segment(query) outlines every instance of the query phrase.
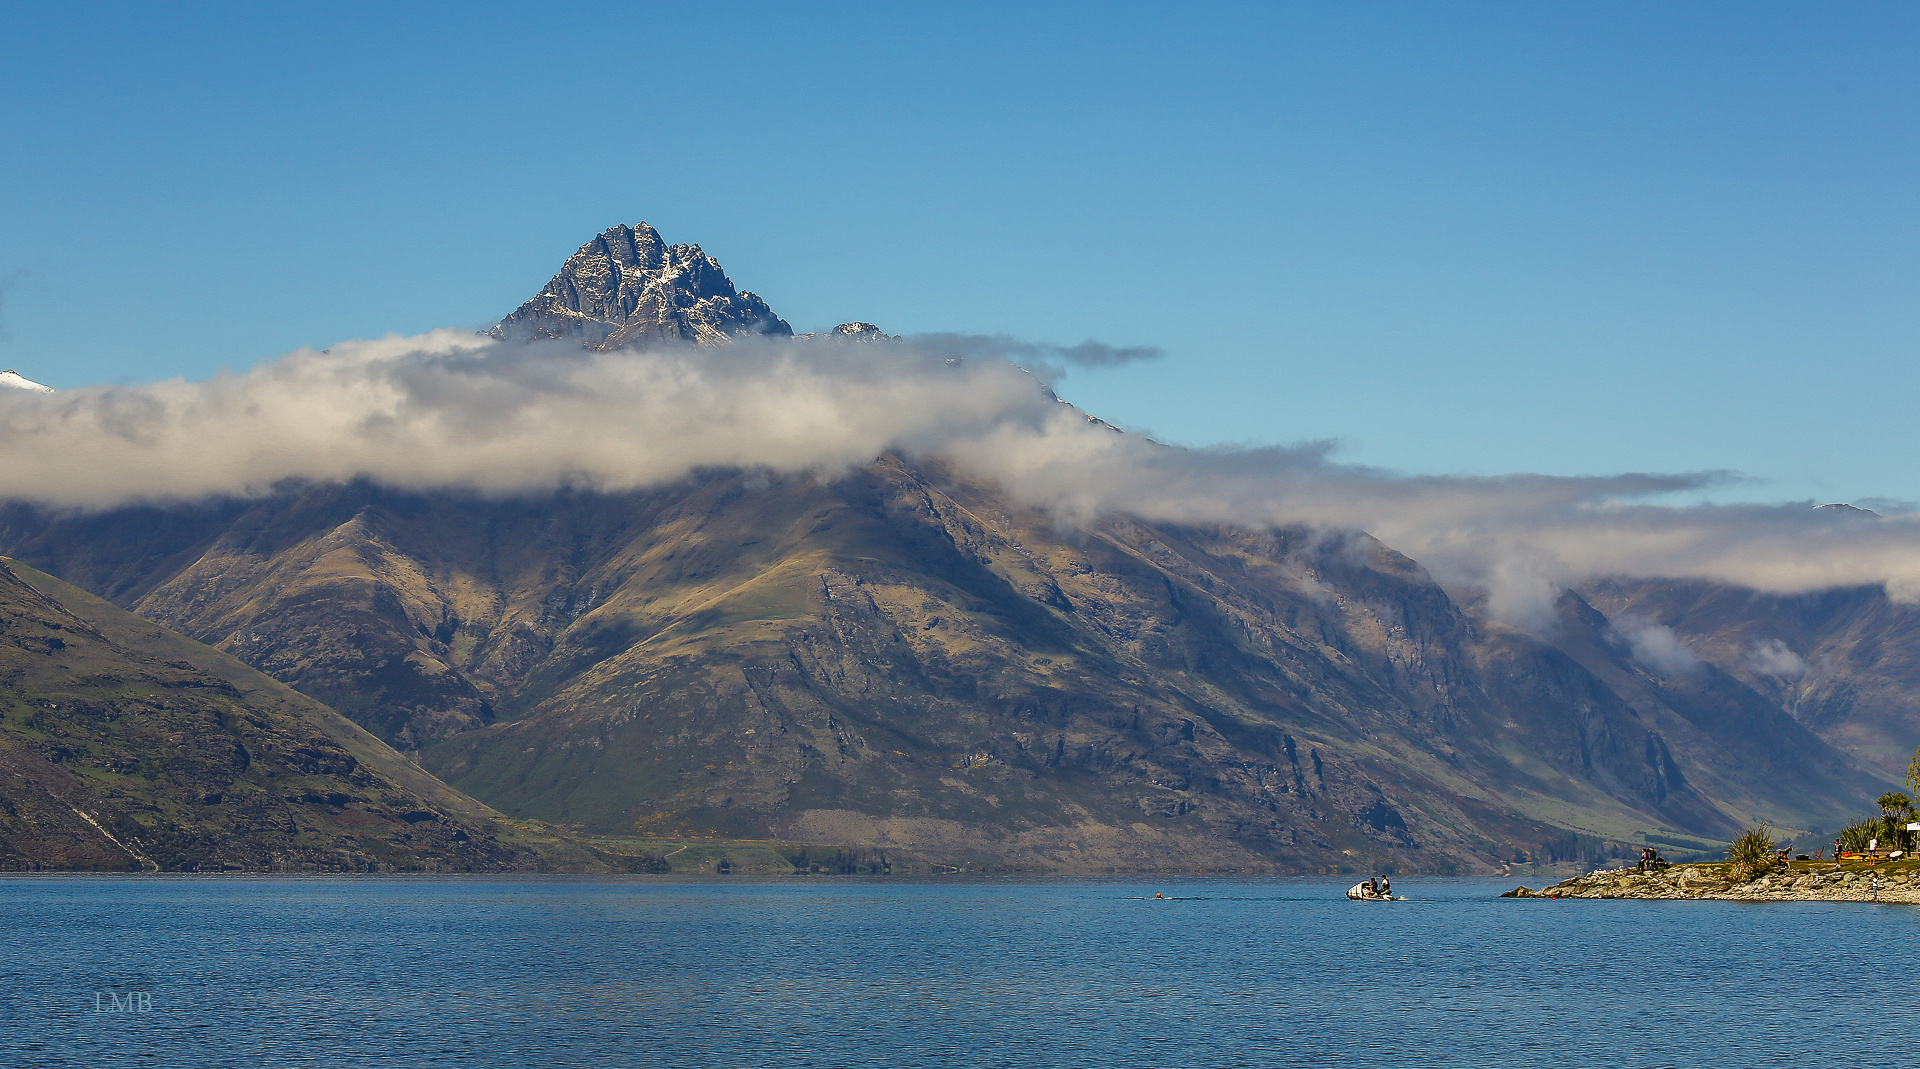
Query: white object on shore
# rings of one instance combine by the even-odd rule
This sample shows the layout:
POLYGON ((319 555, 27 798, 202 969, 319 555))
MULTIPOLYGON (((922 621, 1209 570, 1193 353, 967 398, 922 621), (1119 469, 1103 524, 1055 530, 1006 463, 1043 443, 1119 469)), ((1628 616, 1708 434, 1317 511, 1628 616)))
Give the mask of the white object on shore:
POLYGON ((0 387, 9 387, 38 392, 51 393, 56 391, 52 388, 28 379, 11 369, 0 371, 0 387))

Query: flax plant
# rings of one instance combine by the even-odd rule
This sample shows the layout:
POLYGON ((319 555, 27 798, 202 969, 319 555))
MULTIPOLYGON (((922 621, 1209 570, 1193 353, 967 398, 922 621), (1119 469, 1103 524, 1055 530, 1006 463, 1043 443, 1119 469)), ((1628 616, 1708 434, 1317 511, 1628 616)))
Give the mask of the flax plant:
POLYGON ((1840 850, 1850 854, 1868 851, 1870 841, 1879 837, 1881 833, 1881 820, 1869 817, 1853 821, 1841 829, 1837 837, 1840 850))
POLYGON ((1733 877, 1738 882, 1756 879, 1770 872, 1776 861, 1775 852, 1777 847, 1771 836, 1770 824, 1763 822, 1744 832, 1732 841, 1727 852, 1733 877))

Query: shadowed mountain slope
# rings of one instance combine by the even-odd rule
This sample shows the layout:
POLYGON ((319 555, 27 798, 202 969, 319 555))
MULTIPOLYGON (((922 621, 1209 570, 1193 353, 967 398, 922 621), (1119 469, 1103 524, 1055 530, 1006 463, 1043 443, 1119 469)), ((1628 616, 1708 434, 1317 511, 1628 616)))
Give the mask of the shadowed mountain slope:
POLYGON ((444 871, 602 867, 593 855, 544 835, 519 831, 498 814, 445 786, 339 715, 227 657, 19 564, 0 558, 0 846, 0 867, 154 870, 423 868, 444 871))
POLYGON ((1703 581, 1635 580, 1591 584, 1583 593, 1598 607, 1617 617, 1644 620, 1673 629, 1691 651, 1719 672, 1736 679, 1830 743, 1894 780, 1903 777, 1920 741, 1920 606, 1893 601, 1881 588, 1850 587, 1797 595, 1777 595, 1703 581))
POLYGON ((247 504, 180 510, 136 546, 99 518, 49 520, 18 508, 0 517, 0 538, 146 615, 218 646, 356 717, 457 786, 507 811, 602 832, 826 839, 914 849, 926 856, 1056 869, 1192 866, 1305 870, 1365 862, 1464 872, 1565 848, 1569 830, 1618 839, 1655 827, 1721 837, 1755 813, 1792 828, 1837 820, 1879 786, 1812 736, 1750 754, 1738 726, 1689 713, 1674 688, 1613 657, 1580 657, 1464 614, 1416 564, 1365 537, 1327 541, 1302 532, 1180 528, 1118 519, 1069 529, 948 471, 890 456, 836 483, 722 473, 650 493, 501 500, 388 491, 365 485, 312 487, 247 504), (166 575, 141 575, 128 561, 150 561, 166 575), (86 535, 115 532, 90 552, 86 535))

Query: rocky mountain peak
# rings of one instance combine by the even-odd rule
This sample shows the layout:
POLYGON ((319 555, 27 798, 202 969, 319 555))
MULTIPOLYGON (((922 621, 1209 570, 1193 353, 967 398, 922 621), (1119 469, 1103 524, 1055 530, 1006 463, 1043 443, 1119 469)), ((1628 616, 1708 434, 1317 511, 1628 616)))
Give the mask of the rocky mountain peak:
POLYGON ((892 336, 888 335, 874 324, 862 322, 842 323, 833 329, 832 334, 857 341, 874 342, 891 340, 892 336))
POLYGON ((899 340, 898 336, 889 335, 874 324, 862 322, 841 323, 828 332, 812 332, 796 335, 799 339, 833 339, 839 341, 851 341, 867 343, 874 343, 899 340))
POLYGON ((757 295, 737 289, 716 260, 697 245, 667 245, 655 229, 643 222, 633 226, 619 225, 606 230, 575 252, 546 286, 487 333, 500 338, 578 338, 590 348, 608 349, 670 341, 716 344, 751 335, 791 336, 791 328, 757 295))

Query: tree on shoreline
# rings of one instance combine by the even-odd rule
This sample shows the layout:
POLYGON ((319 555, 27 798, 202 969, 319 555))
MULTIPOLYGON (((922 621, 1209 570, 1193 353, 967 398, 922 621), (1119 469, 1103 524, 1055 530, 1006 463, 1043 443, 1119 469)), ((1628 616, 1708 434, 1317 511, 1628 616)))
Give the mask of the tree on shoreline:
POLYGON ((1915 808, 1913 800, 1906 793, 1889 791, 1876 800, 1882 812, 1882 842, 1894 849, 1913 851, 1915 835, 1906 829, 1906 825, 1915 821, 1915 808))

